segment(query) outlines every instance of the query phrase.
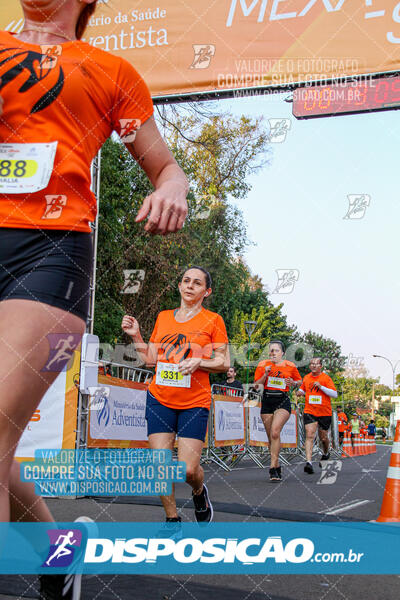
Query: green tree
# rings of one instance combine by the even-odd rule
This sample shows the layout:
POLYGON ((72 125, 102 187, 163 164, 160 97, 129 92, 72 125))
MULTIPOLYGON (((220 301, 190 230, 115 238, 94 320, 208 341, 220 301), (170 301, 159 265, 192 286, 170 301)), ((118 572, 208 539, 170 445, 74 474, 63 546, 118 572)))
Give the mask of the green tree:
POLYGON ((245 290, 250 273, 240 258, 249 242, 241 212, 229 202, 229 198, 242 199, 249 191, 248 176, 257 170, 264 162, 267 149, 267 137, 259 120, 237 119, 221 115, 205 122, 193 117, 179 118, 178 124, 166 123, 166 134, 171 148, 187 175, 191 184, 189 196, 189 215, 184 230, 172 237, 149 236, 134 220, 143 198, 153 190, 148 179, 120 142, 109 140, 102 150, 102 159, 95 317, 95 332, 102 342, 114 343, 121 338, 120 320, 123 314, 129 312, 138 318, 145 338, 149 336, 159 311, 179 304, 177 285, 182 268, 192 264, 201 264, 210 270, 214 279, 213 292, 207 307, 220 313, 225 319, 230 333, 238 290, 245 290), (140 270, 137 294, 123 294, 126 270, 140 270))
POLYGON ((389 427, 389 418, 386 416, 379 414, 375 416, 375 424, 377 428, 384 427, 386 428, 389 427))
POLYGON ((237 364, 239 376, 244 380, 248 379, 246 370, 249 357, 249 381, 253 381, 255 369, 259 361, 268 359, 268 345, 271 339, 279 339, 287 346, 291 340, 296 328, 288 325, 286 316, 282 312, 283 303, 275 307, 268 299, 267 295, 257 290, 253 292, 245 291, 244 297, 253 295, 253 302, 257 304, 251 308, 251 302, 247 306, 247 312, 240 308, 233 313, 233 328, 231 338, 232 349, 231 360, 237 364), (244 325, 245 321, 256 321, 257 325, 252 335, 250 350, 248 354, 248 336, 244 325))
MULTIPOLYGON (((344 371, 346 360, 346 356, 342 355, 342 351, 340 345, 334 340, 312 331, 308 331, 307 333, 297 335, 295 340, 307 345, 310 349, 310 356, 319 357, 323 360, 323 370, 339 383, 340 381, 339 375, 344 371)), ((305 366, 300 369, 300 373, 304 376, 309 370, 308 366, 305 366)))

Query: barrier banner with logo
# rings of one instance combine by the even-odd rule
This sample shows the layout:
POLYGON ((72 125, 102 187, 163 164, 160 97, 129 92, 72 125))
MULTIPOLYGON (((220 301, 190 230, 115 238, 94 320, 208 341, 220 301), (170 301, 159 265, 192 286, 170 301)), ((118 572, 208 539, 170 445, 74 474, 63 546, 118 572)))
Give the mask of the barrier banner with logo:
MULTIPOLYGON (((37 409, 33 415, 21 438, 16 451, 16 458, 20 460, 33 459, 38 448, 64 449, 74 449, 76 440, 78 393, 77 382, 79 378, 81 352, 80 354, 80 345, 74 351, 68 364, 61 372, 43 397, 37 409)), ((57 359, 57 351, 55 351, 52 360, 57 359)), ((50 370, 54 367, 50 365, 50 370)))
MULTIPOLYGON (((269 445, 268 437, 263 424, 260 414, 260 406, 256 407, 248 407, 249 423, 249 445, 252 446, 264 447, 269 445)), ((281 448, 295 448, 297 445, 297 415, 295 411, 293 411, 282 429, 281 434, 281 448)))
POLYGON ((214 425, 214 445, 218 447, 244 444, 245 440, 245 416, 243 398, 229 397, 222 395, 213 395, 214 425))
POLYGON ((98 387, 95 394, 90 397, 89 406, 89 423, 87 441, 87 448, 131 448, 148 447, 147 436, 147 424, 145 418, 147 385, 117 378, 98 375, 98 387))
POLYGON ((176 574, 180 573, 223 574, 341 574, 399 574, 398 524, 354 523, 251 523, 211 523, 205 528, 199 528, 198 523, 182 523, 182 537, 159 538, 160 523, 115 522, 84 523, 63 523, 0 523, 0 535, 7 550, 0 556, 0 573, 15 574, 41 573, 50 574, 62 573, 113 574, 176 574))
MULTIPOLYGON (((154 97, 275 85, 288 86, 297 82, 323 80, 354 75, 395 71, 400 69, 400 2, 396 0, 236 0, 203 0, 201 4, 196 0, 185 0, 185 2, 150 0, 144 5, 135 5, 129 0, 100 0, 96 13, 91 19, 83 40, 96 47, 120 55, 137 67, 149 86, 154 97)), ((2 2, 0 9, 0 28, 18 32, 23 24, 20 2, 2 2)))

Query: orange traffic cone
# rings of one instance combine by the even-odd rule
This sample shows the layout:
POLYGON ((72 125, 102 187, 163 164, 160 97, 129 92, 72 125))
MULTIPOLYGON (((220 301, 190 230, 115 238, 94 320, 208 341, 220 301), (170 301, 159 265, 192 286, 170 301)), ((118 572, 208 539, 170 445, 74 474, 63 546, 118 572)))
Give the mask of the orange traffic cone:
POLYGON ((342 454, 341 457, 343 458, 348 457, 352 457, 353 455, 353 449, 352 447, 349 433, 345 430, 344 435, 342 450, 342 454))
POLYGON ((355 434, 354 439, 354 456, 359 456, 360 454, 360 438, 359 434, 355 434))
POLYGON ((362 455, 366 455, 368 452, 367 453, 367 448, 366 439, 364 435, 361 436, 362 451, 362 455))
POLYGON ((387 476, 386 484, 384 492, 380 515, 377 520, 379 522, 400 522, 400 421, 397 421, 396 429, 387 476))
POLYGON ((362 455, 366 455, 367 454, 367 450, 366 439, 364 435, 361 436, 362 451, 362 455))
POLYGON ((374 453, 375 452, 374 445, 374 438, 373 436, 369 436, 370 448, 370 453, 374 453))

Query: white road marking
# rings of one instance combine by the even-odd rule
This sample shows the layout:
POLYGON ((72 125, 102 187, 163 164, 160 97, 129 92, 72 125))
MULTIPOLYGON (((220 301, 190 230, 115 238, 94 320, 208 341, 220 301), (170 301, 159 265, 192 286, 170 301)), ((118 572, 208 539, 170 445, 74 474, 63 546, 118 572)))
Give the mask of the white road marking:
POLYGON ((357 499, 352 501, 345 504, 335 506, 327 510, 321 511, 320 510, 319 514, 334 515, 338 514, 369 503, 374 502, 371 500, 361 500, 357 499))
POLYGON ((363 473, 380 472, 381 470, 382 469, 376 470, 378 469, 367 469, 363 468, 362 470, 362 474, 363 473))

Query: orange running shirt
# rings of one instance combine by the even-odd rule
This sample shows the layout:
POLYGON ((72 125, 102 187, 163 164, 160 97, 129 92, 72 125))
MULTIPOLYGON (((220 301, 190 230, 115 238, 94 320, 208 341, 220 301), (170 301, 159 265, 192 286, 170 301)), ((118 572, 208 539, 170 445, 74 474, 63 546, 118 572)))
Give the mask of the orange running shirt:
POLYGON ((347 415, 343 412, 339 412, 337 416, 338 418, 338 430, 339 432, 343 432, 346 431, 347 424, 348 418, 347 420, 347 415))
MULTIPOLYGON (((136 70, 125 60, 80 41, 68 42, 51 48, 22 42, 7 32, 0 32, 0 94, 4 101, 3 114, 0 118, 0 144, 26 144, 58 142, 52 174, 46 189, 30 193, 0 193, 0 227, 90 231, 89 222, 94 222, 97 210, 95 197, 91 190, 90 165, 97 152, 114 130, 129 142, 132 138, 132 131, 153 115, 153 106, 148 88, 136 70), (53 54, 46 57, 48 51, 53 54)), ((0 159, 0 186, 10 174, 2 155, 0 159)))
POLYGON ((179 387, 172 385, 160 385, 156 383, 157 377, 157 371, 165 371, 159 363, 172 363, 177 364, 186 358, 199 357, 206 359, 211 358, 214 349, 228 343, 228 339, 224 322, 220 315, 202 308, 200 312, 191 319, 183 323, 179 323, 175 319, 173 310, 163 311, 159 314, 152 334, 149 341, 158 347, 156 373, 148 389, 160 403, 174 409, 187 409, 195 407, 202 407, 209 408, 211 401, 211 391, 209 379, 209 373, 201 369, 197 369, 191 376, 190 387, 179 387))
POLYGON ((314 387, 314 384, 318 381, 322 386, 337 391, 332 380, 327 374, 322 372, 319 376, 314 376, 310 373, 305 376, 302 385, 299 387, 306 393, 304 412, 316 416, 332 416, 331 398, 320 389, 314 387))
POLYGON ((266 366, 271 366, 271 370, 264 384, 264 389, 288 391, 288 386, 276 387, 280 385, 280 379, 291 378, 297 381, 301 381, 301 377, 294 363, 284 359, 279 365, 270 360, 262 360, 257 366, 255 373, 254 380, 256 381, 264 375, 266 366))

